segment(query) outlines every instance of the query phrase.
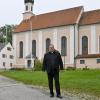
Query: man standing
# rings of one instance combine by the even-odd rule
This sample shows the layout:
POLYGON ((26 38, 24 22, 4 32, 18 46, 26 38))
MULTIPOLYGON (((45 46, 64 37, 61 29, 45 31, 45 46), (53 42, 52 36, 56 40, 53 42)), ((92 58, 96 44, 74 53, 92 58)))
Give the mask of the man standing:
POLYGON ((47 52, 44 56, 43 62, 43 66, 42 70, 45 71, 46 70, 47 71, 48 81, 50 92, 50 97, 54 97, 53 86, 53 77, 55 81, 56 93, 57 95, 56 96, 61 99, 62 98, 60 90, 59 75, 59 69, 62 70, 63 70, 63 64, 62 59, 60 53, 56 50, 54 49, 54 45, 52 44, 50 44, 49 48, 49 52, 47 52))

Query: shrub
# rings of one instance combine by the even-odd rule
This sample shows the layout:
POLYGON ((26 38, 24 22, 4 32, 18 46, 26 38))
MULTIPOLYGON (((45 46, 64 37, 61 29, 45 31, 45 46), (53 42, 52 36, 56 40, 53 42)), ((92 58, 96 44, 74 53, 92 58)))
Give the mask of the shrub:
POLYGON ((20 70, 25 70, 25 68, 12 68, 9 70, 17 70, 22 71, 20 70))
POLYGON ((84 70, 89 70, 88 66, 85 66, 86 67, 82 69, 84 70))
POLYGON ((34 71, 41 71, 42 70, 43 62, 44 61, 36 59, 34 62, 34 71))
POLYGON ((69 67, 71 66, 67 67, 66 71, 67 70, 76 70, 76 67, 69 67))

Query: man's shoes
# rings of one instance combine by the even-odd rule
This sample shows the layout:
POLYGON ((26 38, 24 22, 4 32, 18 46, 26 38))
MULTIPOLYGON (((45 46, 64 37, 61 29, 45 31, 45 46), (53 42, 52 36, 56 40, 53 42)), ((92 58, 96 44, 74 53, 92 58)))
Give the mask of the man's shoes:
POLYGON ((50 94, 51 99, 53 96, 54 98, 54 94, 50 94))
POLYGON ((60 95, 55 96, 60 99, 64 98, 60 95))

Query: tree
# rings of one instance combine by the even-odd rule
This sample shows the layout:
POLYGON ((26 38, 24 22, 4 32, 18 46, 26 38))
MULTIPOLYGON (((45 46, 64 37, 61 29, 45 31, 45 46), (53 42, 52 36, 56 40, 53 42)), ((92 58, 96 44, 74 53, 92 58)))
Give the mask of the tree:
POLYGON ((12 45, 12 34, 15 27, 15 25, 6 25, 0 28, 0 41, 1 43, 8 42, 6 43, 10 42, 12 45))

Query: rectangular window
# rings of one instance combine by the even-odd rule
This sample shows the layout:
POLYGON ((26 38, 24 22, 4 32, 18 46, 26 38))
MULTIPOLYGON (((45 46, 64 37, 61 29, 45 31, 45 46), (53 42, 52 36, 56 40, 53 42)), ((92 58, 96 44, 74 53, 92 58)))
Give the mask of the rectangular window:
POLYGON ((80 60, 80 64, 85 64, 85 60, 80 60))
POLYGON ((100 59, 96 59, 97 63, 100 63, 100 59))
POLYGON ((10 63, 11 68, 12 67, 12 63, 10 63))
POLYGON ((10 59, 13 59, 15 57, 12 55, 10 55, 10 59))
POLYGON ((2 54, 2 57, 5 58, 7 57, 6 54, 2 54))
POLYGON ((9 47, 6 48, 8 49, 6 50, 11 51, 11 48, 9 47))
POLYGON ((5 67, 5 62, 3 62, 3 66, 5 67))

